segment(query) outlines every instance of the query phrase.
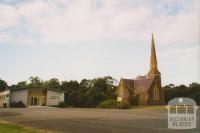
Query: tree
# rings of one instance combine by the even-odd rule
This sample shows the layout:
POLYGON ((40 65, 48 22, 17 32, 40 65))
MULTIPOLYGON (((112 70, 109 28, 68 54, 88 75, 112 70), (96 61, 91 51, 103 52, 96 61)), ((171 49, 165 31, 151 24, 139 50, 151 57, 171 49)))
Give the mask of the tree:
POLYGON ((80 87, 78 82, 76 81, 70 80, 72 81, 67 82, 69 81, 63 81, 61 84, 61 89, 65 91, 66 95, 65 94, 66 104, 68 105, 72 105, 76 104, 76 98, 79 92, 78 91, 78 90, 80 87))
POLYGON ((34 88, 35 87, 41 87, 42 83, 42 80, 38 77, 31 77, 29 78, 30 82, 29 86, 34 88))
POLYGON ((65 100, 66 98, 66 104, 69 105, 77 107, 94 107, 98 105, 101 102, 105 100, 114 98, 116 97, 115 93, 116 87, 114 84, 116 80, 115 80, 111 77, 107 76, 107 77, 91 79, 83 79, 80 83, 76 81, 63 81, 61 84, 61 89, 64 90, 65 90, 66 94, 65 100))
POLYGON ((60 89, 60 83, 58 79, 54 78, 51 79, 46 81, 41 85, 45 88, 49 88, 56 89, 60 89))
POLYGON ((189 85, 189 89, 188 93, 189 97, 194 99, 197 103, 199 106, 200 104, 200 84, 196 83, 193 83, 189 85))
POLYGON ((172 84, 163 87, 164 91, 165 102, 168 103, 168 101, 174 98, 179 97, 188 97, 193 99, 198 103, 196 104, 200 105, 200 84, 196 83, 193 83, 188 86, 182 85, 177 86, 173 85, 170 85, 172 84))
POLYGON ((115 93, 116 89, 116 85, 115 87, 114 82, 117 80, 115 80, 111 77, 107 76, 107 77, 100 78, 96 78, 91 80, 82 80, 81 83, 82 87, 86 89, 81 89, 84 90, 85 90, 84 95, 85 100, 84 105, 86 107, 92 107, 96 106, 101 102, 108 99, 112 99, 116 97, 115 93), (87 86, 84 86, 85 85, 87 86))
POLYGON ((23 81, 19 82, 15 85, 10 86, 10 89, 17 89, 28 88, 29 87, 27 83, 27 81, 23 81))
POLYGON ((4 80, 0 79, 0 91, 3 91, 7 89, 7 84, 4 80))

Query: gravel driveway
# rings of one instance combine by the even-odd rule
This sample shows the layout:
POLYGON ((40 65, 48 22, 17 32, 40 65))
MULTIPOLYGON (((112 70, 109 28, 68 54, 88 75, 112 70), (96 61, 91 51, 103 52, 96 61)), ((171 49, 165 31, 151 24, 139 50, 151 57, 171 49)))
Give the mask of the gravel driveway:
POLYGON ((41 129, 44 129, 64 133, 170 133, 168 132, 175 133, 200 133, 200 111, 198 111, 197 117, 198 119, 197 128, 192 130, 173 130, 167 128, 167 110, 139 108, 137 109, 122 110, 112 109, 96 109, 74 108, 63 108, 65 109, 55 108, 44 107, 42 108, 33 108, 11 109, 4 109, 0 108, 0 120, 4 120, 6 121, 13 122, 41 129))

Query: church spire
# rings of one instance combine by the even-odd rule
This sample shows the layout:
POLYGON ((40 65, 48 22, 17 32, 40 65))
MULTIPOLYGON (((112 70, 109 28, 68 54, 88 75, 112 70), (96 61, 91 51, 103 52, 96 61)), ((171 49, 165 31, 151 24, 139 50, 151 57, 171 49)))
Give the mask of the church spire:
POLYGON ((148 73, 148 76, 159 76, 160 74, 160 73, 157 67, 157 63, 156 52, 155 47, 153 33, 152 35, 151 46, 151 50, 150 65, 150 69, 148 73))

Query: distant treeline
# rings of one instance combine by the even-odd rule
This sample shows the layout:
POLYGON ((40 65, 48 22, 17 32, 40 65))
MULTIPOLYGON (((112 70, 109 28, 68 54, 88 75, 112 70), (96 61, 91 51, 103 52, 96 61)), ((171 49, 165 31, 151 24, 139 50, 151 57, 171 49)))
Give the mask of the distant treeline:
POLYGON ((192 83, 188 86, 184 85, 175 86, 174 84, 170 84, 163 87, 164 91, 165 102, 167 103, 170 100, 177 97, 188 97, 194 99, 199 106, 200 104, 200 84, 198 83, 192 83))
MULTIPOLYGON (((67 81, 59 81, 58 79, 54 78, 44 81, 37 77, 30 77, 28 82, 26 81, 21 81, 14 85, 9 86, 8 87, 6 82, 0 79, 0 91, 7 89, 7 88, 12 90, 13 89, 34 88, 46 88, 57 89, 65 91, 66 95, 65 96, 65 104, 69 106, 78 107, 96 107, 100 103, 104 101, 112 99, 116 99, 116 94, 115 94, 117 86, 117 80, 109 76, 105 76, 107 77, 103 77, 91 79, 84 79, 79 82, 75 80, 67 81)), ((167 85, 163 87, 165 100, 166 103, 170 100, 176 97, 188 97, 193 98, 200 106, 200 84, 198 83, 191 83, 189 86, 183 85, 176 86, 172 84, 167 85)))
MULTIPOLYGON (((111 77, 107 76, 107 77, 98 78, 90 79, 83 79, 83 80, 79 82, 74 80, 68 81, 59 81, 59 80, 55 78, 45 81, 44 81, 37 77, 33 77, 29 78, 29 82, 25 81, 18 82, 16 85, 12 85, 7 88, 11 89, 33 88, 46 88, 57 89, 65 91, 66 95, 65 96, 65 104, 69 106, 78 107, 96 107, 100 102, 111 99, 116 99, 116 93, 115 95, 116 87, 116 83, 117 81, 111 77)), ((4 86, 3 89, 5 89, 4 86)))

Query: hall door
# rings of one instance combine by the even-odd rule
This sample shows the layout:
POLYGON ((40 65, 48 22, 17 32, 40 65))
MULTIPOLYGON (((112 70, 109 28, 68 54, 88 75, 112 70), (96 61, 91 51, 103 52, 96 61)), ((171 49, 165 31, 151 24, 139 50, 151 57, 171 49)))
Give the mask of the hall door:
POLYGON ((37 106, 38 104, 38 98, 36 97, 32 97, 31 100, 31 106, 37 106))

